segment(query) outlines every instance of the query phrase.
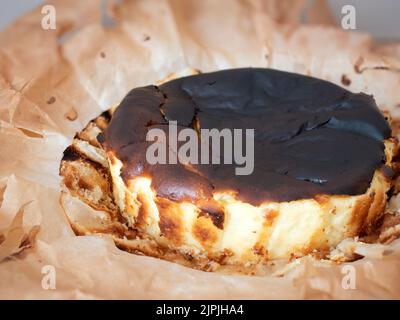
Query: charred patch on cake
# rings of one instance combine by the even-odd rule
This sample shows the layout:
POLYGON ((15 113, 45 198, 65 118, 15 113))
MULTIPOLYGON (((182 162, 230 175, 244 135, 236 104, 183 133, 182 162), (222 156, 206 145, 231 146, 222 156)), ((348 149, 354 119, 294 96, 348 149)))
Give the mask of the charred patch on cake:
POLYGON ((104 118, 104 121, 108 124, 110 121, 112 117, 111 111, 109 110, 107 110, 102 113, 101 114, 99 117, 95 118, 96 123, 97 122, 99 118, 103 118, 101 120, 102 122, 104 118))
POLYGON ((99 133, 96 138, 99 144, 102 145, 105 141, 104 133, 102 132, 103 133, 99 133))
POLYGON ((395 174, 395 172, 390 166, 384 165, 380 168, 380 173, 381 171, 382 175, 386 180, 387 181, 391 181, 395 174))
POLYGON ((211 200, 207 200, 206 203, 202 203, 198 205, 201 211, 200 212, 198 216, 200 217, 202 216, 210 218, 215 226, 220 229, 223 230, 224 226, 225 214, 222 206, 220 205, 216 202, 211 200))
POLYGON ((63 153, 62 161, 75 161, 80 159, 81 157, 77 151, 71 146, 70 146, 66 148, 63 153))

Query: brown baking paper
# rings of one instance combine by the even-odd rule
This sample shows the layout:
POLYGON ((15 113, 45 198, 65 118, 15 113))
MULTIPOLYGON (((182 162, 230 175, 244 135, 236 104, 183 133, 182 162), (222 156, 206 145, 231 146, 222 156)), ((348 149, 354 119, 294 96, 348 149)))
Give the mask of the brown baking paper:
MULTIPOLYGON (((400 89, 400 66, 398 45, 377 46, 367 34, 346 32, 334 26, 323 4, 316 6, 324 13, 319 17, 313 9, 305 10, 305 1, 212 1, 178 0, 114 1, 104 5, 99 1, 51 1, 57 12, 56 30, 44 30, 41 26, 41 8, 36 9, 15 22, 0 34, 0 298, 59 298, 166 299, 270 299, 337 298, 341 299, 400 298, 400 239, 387 244, 366 244, 350 239, 340 245, 341 252, 354 251, 363 258, 354 262, 340 264, 304 257, 266 276, 249 276, 202 272, 150 257, 134 255, 117 249, 110 236, 75 236, 60 203, 61 188, 58 170, 63 151, 70 143, 75 133, 101 112, 118 103, 132 87, 153 83, 171 74, 191 68, 208 71, 237 67, 268 67, 307 74, 326 79, 355 91, 362 91, 372 94, 381 108, 390 111, 393 117, 399 117, 400 89), (342 266, 352 266, 356 279, 354 289, 345 286, 347 270, 342 266), (49 274, 56 275, 49 281, 49 274)), ((75 199, 69 199, 67 204, 75 218, 86 223, 95 223, 101 214, 75 199)), ((399 201, 391 200, 391 213, 396 215, 399 201)))

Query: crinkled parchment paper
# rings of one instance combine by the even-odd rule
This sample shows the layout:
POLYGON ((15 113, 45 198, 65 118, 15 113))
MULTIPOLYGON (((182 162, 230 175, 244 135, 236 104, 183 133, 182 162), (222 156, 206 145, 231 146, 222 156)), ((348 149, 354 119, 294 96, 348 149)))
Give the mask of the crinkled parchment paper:
POLYGON ((356 289, 342 288, 343 266, 306 257, 295 262, 281 276, 250 277, 201 272, 157 259, 134 255, 117 249, 109 236, 75 236, 60 205, 60 181, 58 169, 63 150, 69 145, 74 134, 102 111, 119 102, 132 87, 153 83, 172 73, 191 68, 207 71, 236 67, 269 67, 307 74, 326 79, 355 91, 372 93, 380 107, 390 111, 395 118, 400 115, 400 45, 377 46, 367 34, 346 32, 334 26, 322 3, 305 9, 305 1, 220 1, 173 0, 117 1, 103 5, 97 0, 49 2, 57 9, 56 30, 42 30, 41 25, 42 14, 39 8, 18 20, 0 34, 0 298, 201 298, 205 299, 228 298, 400 298, 400 241, 396 240, 387 245, 354 243, 355 251, 364 258, 347 264, 355 268, 356 289), (49 264, 56 272, 56 289, 46 290, 41 286, 49 264))

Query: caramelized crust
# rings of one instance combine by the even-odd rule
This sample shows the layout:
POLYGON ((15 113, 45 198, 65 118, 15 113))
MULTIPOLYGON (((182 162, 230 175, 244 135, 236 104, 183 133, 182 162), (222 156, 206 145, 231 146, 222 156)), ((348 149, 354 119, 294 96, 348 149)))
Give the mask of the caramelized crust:
MULTIPOLYGON (((76 135, 70 147, 65 150, 60 169, 60 174, 67 189, 65 194, 78 198, 97 211, 106 213, 106 220, 102 216, 100 225, 92 226, 72 215, 64 196, 63 205, 76 234, 110 234, 118 247, 129 252, 157 257, 203 270, 214 271, 222 268, 252 274, 256 273, 260 265, 267 265, 281 259, 287 260, 309 254, 324 258, 345 238, 374 234, 387 202, 387 192, 391 188, 393 173, 398 169, 394 157, 398 152, 398 142, 393 137, 385 140, 386 165, 376 170, 366 192, 359 195, 329 195, 319 194, 312 198, 289 201, 267 201, 257 205, 244 202, 228 192, 214 193, 210 200, 192 202, 184 200, 175 201, 158 195, 153 187, 153 182, 148 176, 124 180, 121 176, 122 163, 113 152, 102 150, 103 133, 112 117, 111 111, 103 114, 89 123, 84 130, 76 135)), ((382 225, 381 242, 389 241, 400 234, 395 220, 385 218, 386 224, 382 225)))
MULTIPOLYGON (((75 220, 71 222, 77 234, 107 233, 113 236, 118 247, 133 253, 154 256, 204 270, 216 270, 218 265, 234 266, 247 273, 252 272, 257 264, 266 264, 275 259, 297 257, 318 251, 320 257, 326 256, 335 245, 345 238, 369 233, 373 230, 384 208, 387 198, 386 193, 391 184, 390 168, 392 157, 397 151, 397 142, 393 139, 385 141, 387 166, 376 171, 370 187, 365 194, 357 196, 333 196, 323 195, 310 199, 279 203, 271 202, 258 207, 236 200, 231 194, 219 194, 212 203, 202 203, 198 206, 185 202, 176 202, 156 196, 151 188, 151 181, 142 180, 131 181, 129 186, 114 184, 111 169, 116 167, 119 161, 111 155, 107 156, 95 139, 103 129, 107 118, 101 117, 93 121, 79 134, 75 138, 71 146, 65 150, 60 169, 60 174, 66 187, 71 195, 78 198, 96 210, 107 212, 110 218, 103 228, 93 227, 88 229, 75 220), (122 205, 118 205, 115 196, 115 190, 123 190, 122 205), (102 123, 102 129, 95 123, 102 123)), ((387 227, 392 238, 394 230, 387 227)))

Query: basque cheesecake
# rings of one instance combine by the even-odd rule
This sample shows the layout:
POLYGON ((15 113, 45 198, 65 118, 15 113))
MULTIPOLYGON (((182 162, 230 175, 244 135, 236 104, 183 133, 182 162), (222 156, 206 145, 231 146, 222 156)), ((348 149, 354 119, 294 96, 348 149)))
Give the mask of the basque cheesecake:
MULTIPOLYGON (((172 260, 171 256, 179 257, 195 268, 205 261, 212 261, 219 264, 250 267, 266 261, 295 258, 310 254, 324 257, 345 238, 365 235, 373 231, 384 209, 394 173, 393 159, 398 147, 397 139, 392 138, 390 125, 377 107, 372 96, 361 93, 353 93, 326 81, 302 75, 268 69, 244 68, 194 75, 170 80, 159 85, 151 85, 131 90, 118 106, 107 111, 92 121, 75 136, 71 145, 65 150, 59 171, 69 193, 85 202, 93 208, 108 213, 112 227, 92 229, 80 228, 79 221, 70 221, 78 234, 110 233, 119 247, 138 253, 172 260), (200 130, 254 130, 253 170, 248 174, 237 174, 238 165, 235 161, 200 163, 149 163, 146 155, 151 142, 146 139, 150 129, 164 130, 168 138, 170 122, 175 124, 176 133, 188 128, 195 130, 201 145, 200 130)), ((223 143, 218 146, 220 154, 224 154, 227 145, 223 143)), ((167 151, 174 149, 169 139, 165 140, 167 151)))

